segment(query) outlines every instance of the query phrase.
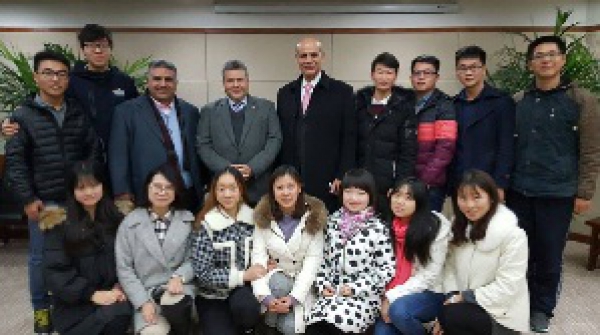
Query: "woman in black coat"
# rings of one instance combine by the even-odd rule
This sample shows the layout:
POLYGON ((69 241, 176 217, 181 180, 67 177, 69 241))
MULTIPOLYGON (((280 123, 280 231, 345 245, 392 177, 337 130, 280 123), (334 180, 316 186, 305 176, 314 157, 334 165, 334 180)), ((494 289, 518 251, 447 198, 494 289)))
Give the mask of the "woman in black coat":
POLYGON ((117 228, 123 216, 107 196, 105 190, 107 184, 100 165, 90 162, 78 162, 74 166, 68 178, 68 197, 66 209, 53 209, 44 221, 47 225, 41 228, 46 230, 46 237, 44 259, 44 269, 47 286, 52 294, 54 307, 52 317, 54 327, 60 334, 85 335, 108 334, 113 335, 124 334, 131 323, 132 309, 117 280, 114 252, 114 242, 117 228))

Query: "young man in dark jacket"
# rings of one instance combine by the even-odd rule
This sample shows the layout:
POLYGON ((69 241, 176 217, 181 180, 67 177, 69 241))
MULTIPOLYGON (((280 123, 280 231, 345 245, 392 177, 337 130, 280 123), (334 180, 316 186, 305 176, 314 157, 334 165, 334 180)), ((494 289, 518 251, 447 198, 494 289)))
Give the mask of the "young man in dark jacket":
POLYGON ((371 75, 374 85, 363 88, 356 93, 356 100, 358 124, 358 164, 373 174, 378 188, 378 208, 385 217, 389 215, 389 203, 387 195, 397 181, 414 175, 416 152, 417 147, 416 134, 415 98, 413 92, 395 85, 399 67, 399 61, 391 54, 386 52, 376 56, 371 65, 371 75))
POLYGON ((423 55, 412 60, 410 80, 417 99, 415 108, 418 120, 418 147, 416 169, 416 176, 428 186, 431 210, 441 212, 446 196, 447 169, 454 155, 457 136, 457 125, 455 112, 452 99, 436 87, 439 76, 440 61, 436 56, 423 55))
POLYGON ((515 95, 517 113, 515 170, 512 177, 511 188, 507 196, 507 204, 518 216, 520 226, 527 232, 530 252, 529 256, 528 279, 532 313, 530 321, 532 332, 548 332, 549 320, 553 315, 560 287, 563 252, 573 212, 580 214, 590 209, 600 166, 600 116, 598 108, 598 99, 589 92, 560 77, 566 61, 566 44, 557 36, 542 36, 533 41, 528 47, 527 56, 529 70, 533 72, 535 80, 531 88, 515 95))
POLYGON ((40 92, 33 98, 28 100, 13 113, 12 118, 19 124, 20 130, 8 140, 6 147, 6 164, 7 178, 16 197, 23 205, 29 222, 30 247, 29 256, 29 278, 31 298, 34 311, 34 331, 39 334, 48 334, 52 331, 49 319, 50 302, 42 274, 42 260, 44 245, 44 238, 39 226, 45 215, 51 215, 53 206, 61 206, 66 197, 65 171, 69 170, 74 162, 86 159, 100 160, 99 142, 87 115, 75 100, 65 99, 65 93, 68 83, 69 61, 61 55, 50 51, 41 51, 34 56, 34 78, 40 92))

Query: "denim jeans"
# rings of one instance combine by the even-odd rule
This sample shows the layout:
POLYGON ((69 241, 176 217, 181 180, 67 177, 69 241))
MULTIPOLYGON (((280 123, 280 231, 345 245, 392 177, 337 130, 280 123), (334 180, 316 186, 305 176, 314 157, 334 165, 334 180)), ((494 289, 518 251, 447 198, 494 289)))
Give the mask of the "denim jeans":
POLYGON ((529 252, 529 261, 527 274, 530 297, 531 310, 545 313, 549 317, 553 317, 553 311, 557 304, 561 281, 563 254, 574 207, 574 197, 557 198, 543 197, 533 197, 527 196, 510 189, 507 195, 507 206, 514 211, 518 218, 520 227, 526 232, 528 238, 529 252))
POLYGON ((426 330, 421 323, 433 321, 438 315, 443 305, 445 295, 440 293, 436 293, 429 291, 422 292, 410 295, 399 298, 390 305, 388 313, 391 323, 386 323, 381 319, 376 320, 374 335, 426 335, 426 330))
POLYGON ((34 310, 42 309, 46 309, 50 307, 50 298, 45 283, 43 273, 44 236, 43 232, 40 229, 38 221, 28 221, 29 233, 29 250, 28 269, 30 293, 32 306, 34 310))

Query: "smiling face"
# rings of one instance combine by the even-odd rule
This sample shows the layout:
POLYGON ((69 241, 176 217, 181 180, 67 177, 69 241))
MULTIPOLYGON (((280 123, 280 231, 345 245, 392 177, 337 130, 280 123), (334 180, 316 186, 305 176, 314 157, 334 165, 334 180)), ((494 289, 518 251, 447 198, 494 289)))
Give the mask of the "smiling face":
POLYGON ((236 70, 228 70, 224 71, 224 75, 223 82, 225 92, 228 97, 232 100, 238 102, 243 100, 248 93, 249 87, 249 82, 246 71, 240 69, 236 70))
POLYGON ((402 218, 410 218, 415 213, 416 209, 416 202, 412 195, 412 192, 410 192, 408 185, 404 185, 399 189, 391 195, 391 209, 395 217, 402 218))
POLYGON ((164 104, 169 104, 173 101, 177 87, 177 83, 176 72, 171 69, 160 67, 150 69, 148 77, 147 87, 151 96, 156 100, 164 104))
POLYGON ((218 204, 228 213, 233 213, 237 212, 239 206, 241 201, 241 191, 239 186, 234 176, 230 173, 225 173, 219 177, 214 190, 218 204))
POLYGON ((457 199, 457 203, 460 210, 470 222, 476 223, 489 212, 492 205, 490 195, 478 186, 464 186, 458 190, 457 199))
POLYGON ((310 38, 301 40, 297 45, 296 50, 296 59, 302 74, 307 81, 313 80, 321 71, 322 63, 324 58, 324 54, 321 49, 321 44, 318 40, 310 38))
POLYGON ((69 70, 66 65, 58 61, 52 60, 42 60, 39 64, 37 71, 34 74, 34 79, 38 87, 42 97, 49 97, 53 99, 61 98, 64 94, 67 88, 69 80, 68 76, 69 74, 69 70))
POLYGON ((560 50, 556 43, 541 43, 533 51, 532 58, 528 63, 529 68, 538 79, 551 79, 560 78, 561 72, 566 62, 566 57, 560 50))
POLYGON ((149 201, 153 208, 158 209, 165 209, 169 208, 175 199, 175 188, 173 184, 166 179, 161 173, 154 175, 148 187, 148 197, 149 201))
POLYGON ((376 89, 383 92, 387 92, 391 90, 394 85, 397 78, 397 73, 395 69, 387 67, 382 64, 377 64, 374 70, 371 74, 371 78, 373 82, 376 89))
POLYGON ((89 210, 94 210, 97 204, 103 196, 103 185, 95 179, 91 178, 87 178, 84 180, 80 180, 77 184, 74 190, 74 197, 77 202, 83 207, 89 210))
POLYGON ((436 86, 439 76, 435 68, 432 64, 421 62, 416 62, 412 70, 410 78, 413 89, 419 94, 426 94, 432 91, 436 86))
POLYGON ((350 212, 355 213, 362 211, 368 207, 370 202, 370 197, 367 191, 354 187, 349 187, 342 190, 342 201, 344 208, 350 212))
POLYGON ((286 214, 291 214, 294 210, 296 206, 296 203, 301 192, 301 185, 296 182, 291 176, 286 174, 276 179, 273 184, 273 192, 275 200, 279 206, 282 212, 286 214))

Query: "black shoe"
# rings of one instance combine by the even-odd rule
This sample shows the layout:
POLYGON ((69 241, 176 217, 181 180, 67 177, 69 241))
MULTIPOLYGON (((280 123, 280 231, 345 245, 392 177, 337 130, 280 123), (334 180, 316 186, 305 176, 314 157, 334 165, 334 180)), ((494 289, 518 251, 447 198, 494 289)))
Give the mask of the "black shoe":
POLYGON ((549 330, 549 318, 545 313, 536 311, 532 313, 530 319, 530 326, 532 331, 536 333, 547 333, 549 330))

